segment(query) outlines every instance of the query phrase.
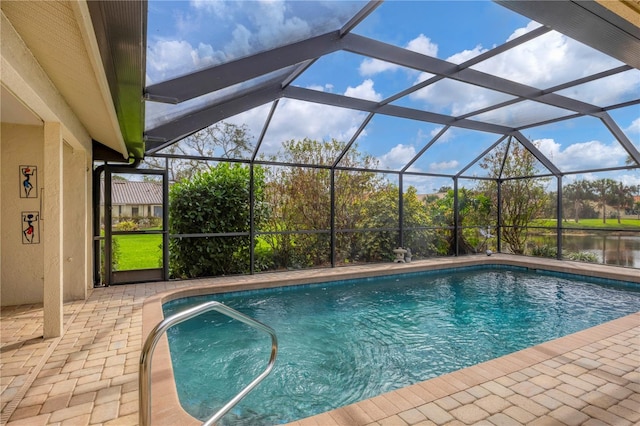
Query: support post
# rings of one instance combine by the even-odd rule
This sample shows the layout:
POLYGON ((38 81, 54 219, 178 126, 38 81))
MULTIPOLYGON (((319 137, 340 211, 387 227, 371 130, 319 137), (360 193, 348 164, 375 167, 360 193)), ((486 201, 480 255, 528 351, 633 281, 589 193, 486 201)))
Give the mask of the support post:
POLYGON ((502 200, 501 187, 502 181, 500 180, 496 180, 497 188, 497 230, 496 234, 497 240, 496 244, 497 244, 496 248, 498 253, 501 253, 501 244, 502 222, 502 200))
POLYGON ((254 178, 254 164, 252 161, 249 166, 250 177, 249 184, 249 226, 250 248, 250 273, 252 276, 255 272, 255 228, 254 224, 255 216, 255 210, 254 203, 255 205, 254 178))
POLYGON ((453 200, 454 208, 454 255, 459 257, 459 229, 458 225, 459 219, 458 191, 458 177, 453 177, 454 185, 454 202, 453 200))
POLYGON ((399 174, 399 198, 398 202, 399 224, 399 232, 398 247, 404 247, 404 213, 403 190, 403 174, 399 174))
POLYGON ((557 226, 557 259, 562 260, 563 240, 562 242, 563 232, 562 220, 563 218, 563 210, 562 177, 560 174, 557 178, 557 210, 556 214, 557 226))
POLYGON ((335 187, 335 168, 331 168, 330 171, 330 247, 331 267, 336 267, 336 228, 335 224, 336 220, 335 209, 336 200, 335 187))
POLYGON ((41 214, 43 226, 44 256, 43 327, 43 334, 44 338, 58 337, 62 335, 63 329, 63 238, 63 144, 61 124, 56 122, 44 122, 44 186, 46 190, 44 196, 44 205, 41 214))

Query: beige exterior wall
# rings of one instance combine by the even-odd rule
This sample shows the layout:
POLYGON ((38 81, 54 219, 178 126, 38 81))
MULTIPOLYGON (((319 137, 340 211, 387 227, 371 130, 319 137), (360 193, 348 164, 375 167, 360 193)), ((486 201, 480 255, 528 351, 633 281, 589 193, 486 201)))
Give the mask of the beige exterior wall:
MULTIPOLYGON (((63 142, 62 149, 62 190, 57 194, 47 192, 48 185, 45 178, 44 143, 44 127, 2 123, 0 142, 1 171, 0 176, 0 304, 4 306, 43 302, 44 290, 45 264, 55 269, 60 268, 62 275, 62 295, 64 302, 86 298, 87 290, 92 287, 91 236, 91 159, 84 150, 63 142), (19 169, 20 165, 33 165, 37 166, 37 198, 20 198, 20 181, 19 169), (39 221, 39 244, 23 244, 23 225, 21 213, 27 211, 38 211, 44 219, 39 221), (52 233, 61 235, 52 243, 57 246, 57 241, 62 240, 60 262, 50 258, 45 259, 45 236, 52 233), (44 213, 45 200, 55 203, 61 202, 62 229, 44 213)), ((54 160, 49 167, 58 167, 54 160)))
POLYGON ((81 237, 92 233, 86 231, 92 227, 88 220, 91 210, 90 204, 91 198, 91 187, 88 183, 90 170, 87 166, 87 159, 84 150, 72 148, 69 144, 65 143, 63 153, 64 172, 63 177, 63 202, 64 206, 63 215, 64 236, 63 241, 63 297, 65 301, 82 299, 86 298, 87 288, 90 283, 91 274, 88 269, 91 257, 87 255, 87 247, 91 248, 90 241, 81 237), (71 239, 67 236, 78 236, 71 239))
POLYGON ((124 144, 86 2, 48 1, 5 2, 0 9, 0 71, 2 120, 0 138, 0 306, 43 303, 44 323, 43 337, 57 337, 63 333, 63 301, 85 299, 88 291, 93 286, 92 243, 92 138, 126 155, 127 149, 124 144), (37 198, 20 198, 20 165, 38 166, 37 198), (22 212, 39 212, 39 243, 24 244, 22 212))
POLYGON ((0 143, 1 157, 1 189, 0 196, 2 200, 0 243, 2 247, 0 287, 0 301, 3 306, 30 303, 41 303, 43 299, 44 258, 43 229, 40 225, 40 244, 22 244, 22 237, 23 226, 21 212, 26 211, 40 211, 42 198, 40 192, 42 187, 44 137, 42 126, 28 126, 2 123, 0 143), (19 165, 34 165, 38 167, 37 188, 32 189, 38 193, 38 198, 20 198, 20 182, 19 165))

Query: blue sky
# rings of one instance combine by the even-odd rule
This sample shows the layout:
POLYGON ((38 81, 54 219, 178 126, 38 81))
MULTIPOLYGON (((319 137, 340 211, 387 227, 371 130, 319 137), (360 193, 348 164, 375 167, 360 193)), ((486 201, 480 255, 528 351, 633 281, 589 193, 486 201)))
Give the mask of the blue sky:
MULTIPOLYGON (((339 28, 366 3, 341 1, 308 2, 250 1, 149 1, 147 83, 153 83, 339 28)), ((455 63, 460 63, 540 25, 489 1, 391 1, 382 4, 354 29, 354 33, 455 63)), ((543 89, 619 66, 619 62, 553 31, 516 48, 475 65, 474 69, 543 89)), ((320 59, 292 85, 371 100, 379 101, 430 77, 428 74, 346 52, 337 52, 320 59)), ((564 171, 623 165, 627 154, 598 119, 582 118, 522 131, 564 171)), ((265 154, 276 152, 283 140, 304 138, 349 140, 366 116, 363 112, 325 107, 286 99, 281 101, 262 146, 265 154)), ((441 128, 433 124, 376 116, 357 141, 360 150, 376 157, 383 168, 396 171, 416 154, 441 128)), ((510 99, 508 95, 453 81, 441 81, 393 102, 397 105, 450 115, 459 115, 510 99)), ((500 137, 452 128, 412 166, 414 171, 454 174, 500 137)), ((561 91, 562 95, 602 106, 640 98, 640 71, 632 70, 608 78, 605 84, 590 83, 561 91)), ((479 120, 508 125, 528 124, 532 120, 560 117, 571 113, 530 101, 526 109, 519 105, 479 115, 479 120)), ((640 149, 640 105, 609 112, 635 146, 640 149)), ((255 138, 260 134, 270 103, 226 120, 247 125, 255 138)), ((606 174, 629 184, 640 185, 640 172, 633 170, 606 174)), ((423 193, 440 186, 441 180, 420 178, 412 182, 423 193)), ((172 108, 147 104, 148 117, 160 116, 172 108)), ((596 179, 605 174, 566 177, 596 179)), ((190 104, 195 107, 202 101, 196 99, 190 104)))

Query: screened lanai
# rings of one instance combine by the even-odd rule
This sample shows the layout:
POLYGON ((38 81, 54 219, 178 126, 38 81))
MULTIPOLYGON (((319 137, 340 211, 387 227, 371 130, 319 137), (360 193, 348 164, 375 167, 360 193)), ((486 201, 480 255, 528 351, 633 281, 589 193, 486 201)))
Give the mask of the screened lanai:
MULTIPOLYGON (((408 248, 415 258, 501 252, 640 267, 640 34, 637 5, 632 2, 444 2, 434 1, 412 2, 151 2, 137 13, 146 26, 146 32, 132 19, 129 26, 103 30, 129 35, 137 32, 145 46, 144 108, 128 118, 143 129, 143 139, 129 144, 131 156, 143 161, 136 168, 151 171, 148 180, 165 182, 167 196, 162 229, 133 232, 155 234, 163 276, 184 277, 394 261, 394 248, 408 248), (230 223, 221 212, 184 225, 177 215, 194 213, 171 205, 184 183, 209 167, 218 168, 244 169, 246 186, 237 204, 202 204, 202 211, 230 208, 237 221, 230 223), (180 252, 209 253, 230 244, 233 248, 224 255, 238 267, 219 270, 189 270, 172 265, 180 252)), ((130 5, 106 2, 91 12, 109 22, 130 5)), ((112 268, 110 238, 129 236, 110 216, 113 227, 107 227, 106 269, 112 268)), ((112 172, 123 179, 140 179, 119 168, 112 172)))

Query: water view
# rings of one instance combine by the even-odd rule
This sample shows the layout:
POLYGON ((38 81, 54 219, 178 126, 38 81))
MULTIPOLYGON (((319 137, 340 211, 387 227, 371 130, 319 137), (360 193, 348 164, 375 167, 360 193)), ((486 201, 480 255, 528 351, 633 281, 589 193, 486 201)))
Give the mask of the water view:
MULTIPOLYGON (((640 235, 636 233, 631 235, 627 234, 622 234, 616 235, 611 233, 587 234, 567 233, 566 230, 563 236, 563 250, 570 252, 585 252, 594 254, 597 258, 599 263, 636 268, 640 268, 640 235)), ((551 246, 555 246, 555 235, 551 236, 537 236, 533 237, 534 244, 543 244, 551 246)))

